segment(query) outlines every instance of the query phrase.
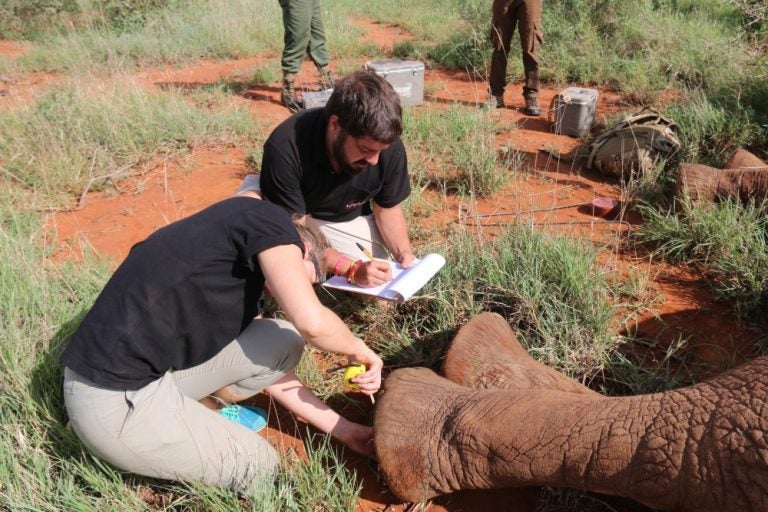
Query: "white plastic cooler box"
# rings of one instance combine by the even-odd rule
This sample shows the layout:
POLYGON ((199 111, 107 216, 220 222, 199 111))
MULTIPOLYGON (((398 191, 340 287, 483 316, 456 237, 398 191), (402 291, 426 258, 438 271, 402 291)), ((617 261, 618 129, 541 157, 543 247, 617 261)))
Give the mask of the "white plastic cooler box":
POLYGON ((563 134, 578 137, 588 135, 595 118, 596 106, 598 91, 593 89, 574 87, 569 87, 560 91, 553 99, 551 109, 552 130, 557 134, 563 134))
POLYGON ((365 69, 374 72, 391 84, 400 97, 402 106, 413 106, 423 104, 424 84, 424 72, 425 68, 423 62, 412 60, 396 60, 376 60, 368 61, 365 65, 365 69))

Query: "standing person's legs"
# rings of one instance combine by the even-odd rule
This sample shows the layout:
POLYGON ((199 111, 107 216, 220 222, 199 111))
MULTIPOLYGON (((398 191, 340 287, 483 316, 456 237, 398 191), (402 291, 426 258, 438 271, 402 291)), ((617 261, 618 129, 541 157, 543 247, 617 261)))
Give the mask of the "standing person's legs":
POLYGON ((256 320, 234 341, 210 361, 182 372, 170 373, 136 391, 124 391, 104 389, 69 370, 65 370, 64 395, 66 407, 75 432, 92 452, 121 469, 150 477, 186 481, 200 481, 219 486, 245 488, 258 484, 258 478, 273 476, 280 461, 276 452, 261 436, 207 408, 198 401, 198 396, 203 397, 224 386, 232 386, 244 394, 253 394, 285 375, 298 363, 303 347, 303 340, 287 321, 256 320), (231 371, 227 378, 227 365, 231 371))
POLYGON ((510 49, 510 44, 515 25, 509 14, 513 0, 494 0, 492 8, 492 25, 490 34, 490 38, 493 48, 489 78, 490 93, 494 96, 502 98, 506 84, 506 78, 507 62, 510 49))
POLYGON ((327 39, 322 19, 321 0, 312 0, 311 12, 310 33, 309 43, 307 49, 307 53, 318 68, 324 67, 328 65, 330 60, 327 45, 327 39))
POLYGON ((313 0, 309 47, 307 49, 308 54, 315 64, 318 71, 320 85, 322 90, 333 89, 335 84, 329 65, 330 59, 327 47, 327 39, 322 19, 321 4, 321 0, 313 0))
POLYGON ((312 20, 312 0, 279 0, 283 15, 284 37, 284 47, 281 62, 283 73, 295 74, 299 72, 304 57, 308 50, 310 39, 310 28, 312 20))
POLYGON ((391 258, 378 229, 373 215, 358 217, 350 221, 342 222, 334 222, 321 220, 311 217, 307 217, 307 221, 313 226, 320 230, 334 249, 354 260, 365 257, 356 244, 359 243, 373 254, 375 258, 387 259, 391 258))
POLYGON ((517 15, 525 77, 525 82, 522 95, 526 98, 538 98, 539 86, 539 52, 543 39, 543 34, 541 14, 541 0, 524 0, 518 10, 517 15))
POLYGON ((311 9, 310 0, 279 0, 283 13, 284 39, 284 47, 281 62, 283 77, 281 91, 281 102, 292 112, 298 112, 304 108, 304 102, 297 97, 295 80, 308 48, 310 37, 311 9))

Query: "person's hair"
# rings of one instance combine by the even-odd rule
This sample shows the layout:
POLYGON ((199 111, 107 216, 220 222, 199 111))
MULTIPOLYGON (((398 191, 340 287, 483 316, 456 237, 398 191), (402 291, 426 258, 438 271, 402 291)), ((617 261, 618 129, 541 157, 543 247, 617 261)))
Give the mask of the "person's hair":
POLYGON ((385 79, 370 71, 355 71, 336 82, 334 90, 325 106, 325 116, 329 119, 332 115, 336 115, 343 130, 353 138, 369 137, 381 143, 390 144, 402 134, 402 111, 399 95, 385 79))
POLYGON ((318 229, 303 222, 303 217, 295 214, 292 217, 292 222, 297 231, 302 242, 309 242, 312 246, 312 256, 318 264, 321 271, 326 268, 325 253, 326 249, 330 248, 330 244, 324 235, 318 229))

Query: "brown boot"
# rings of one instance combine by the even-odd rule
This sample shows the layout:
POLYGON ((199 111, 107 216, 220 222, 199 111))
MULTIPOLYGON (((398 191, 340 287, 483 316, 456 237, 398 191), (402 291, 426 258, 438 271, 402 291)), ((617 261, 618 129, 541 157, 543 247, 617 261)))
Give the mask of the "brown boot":
POLYGON ((525 98, 525 104, 524 113, 529 116, 541 116, 541 109, 539 104, 538 97, 534 96, 525 98))
POLYGON ((320 86, 322 90, 333 89, 335 85, 329 66, 325 65, 326 66, 317 66, 317 70, 319 75, 319 80, 320 86))
POLYGON ((296 97, 295 88, 295 74, 291 73, 285 73, 283 77, 281 93, 281 102, 292 112, 297 112, 303 109, 303 102, 296 97))

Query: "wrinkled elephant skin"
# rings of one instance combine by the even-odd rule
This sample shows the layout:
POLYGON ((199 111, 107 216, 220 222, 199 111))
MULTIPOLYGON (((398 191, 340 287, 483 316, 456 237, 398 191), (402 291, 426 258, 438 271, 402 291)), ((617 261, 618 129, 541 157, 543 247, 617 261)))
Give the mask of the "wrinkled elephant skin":
POLYGON ((413 503, 462 489, 487 489, 523 486, 568 487, 632 498, 650 507, 697 511, 725 511, 768 510, 768 407, 768 359, 761 358, 708 381, 686 388, 657 394, 615 398, 604 397, 563 376, 537 376, 543 366, 519 352, 513 333, 499 315, 481 314, 466 325, 457 336, 446 360, 446 373, 463 382, 462 386, 423 368, 401 369, 390 374, 376 409, 374 424, 376 448, 382 471, 393 493, 413 503), (514 376, 508 380, 484 377, 479 365, 514 376), (485 339, 474 351, 460 345, 485 339), (455 356, 462 351, 473 356, 462 364, 455 356), (498 342, 494 349, 488 333, 495 333, 498 342), (502 385, 505 389, 492 389, 489 383, 502 385))

